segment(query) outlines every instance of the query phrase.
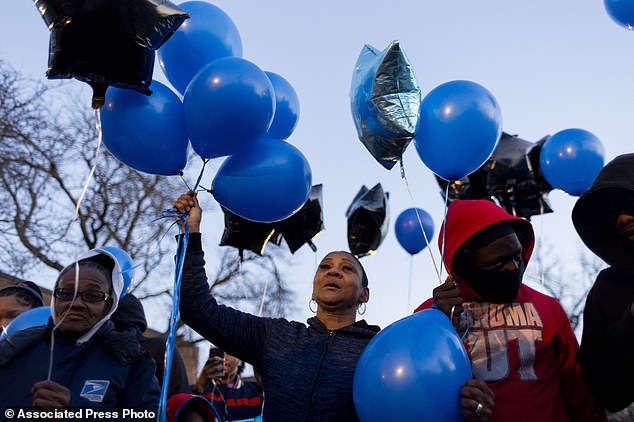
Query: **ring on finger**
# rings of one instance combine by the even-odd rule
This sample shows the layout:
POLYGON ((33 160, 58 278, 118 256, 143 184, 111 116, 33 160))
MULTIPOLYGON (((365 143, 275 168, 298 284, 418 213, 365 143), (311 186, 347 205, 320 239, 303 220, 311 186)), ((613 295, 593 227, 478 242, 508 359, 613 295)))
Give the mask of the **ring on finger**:
POLYGON ((476 407, 474 412, 477 417, 481 417, 482 415, 483 405, 480 403, 478 403, 476 407))

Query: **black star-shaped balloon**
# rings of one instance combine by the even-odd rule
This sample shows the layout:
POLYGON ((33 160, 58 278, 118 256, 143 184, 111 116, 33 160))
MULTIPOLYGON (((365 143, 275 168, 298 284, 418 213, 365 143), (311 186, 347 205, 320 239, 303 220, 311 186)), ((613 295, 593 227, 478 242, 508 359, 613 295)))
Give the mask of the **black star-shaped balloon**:
POLYGON ((93 90, 92 107, 97 108, 103 106, 106 88, 110 85, 138 91, 145 94, 152 94, 149 88, 152 78, 155 52, 189 16, 173 4, 164 0, 35 0, 35 5, 42 16, 50 31, 49 55, 47 77, 50 79, 75 78, 89 84, 93 90))
POLYGON ((219 246, 230 246, 238 248, 241 257, 244 250, 249 250, 261 256, 267 244, 271 242, 279 246, 283 237, 287 244, 291 253, 295 253, 302 245, 307 244, 316 252, 316 247, 312 242, 313 238, 324 229, 322 205, 322 185, 320 184, 312 187, 308 200, 296 213, 281 221, 273 223, 264 223, 251 221, 237 215, 221 206, 225 217, 225 229, 219 246))
POLYGON ((384 191, 380 183, 368 190, 366 186, 362 186, 346 212, 347 222, 347 235, 349 247, 352 254, 358 257, 374 254, 386 236, 389 226, 389 194, 384 191))
POLYGON ((491 157, 477 170, 461 180, 450 183, 443 179, 437 177, 437 181, 442 189, 443 197, 449 183, 448 195, 450 201, 456 199, 487 199, 494 200, 508 212, 514 215, 526 218, 552 212, 547 195, 553 188, 545 179, 541 172, 539 155, 543 144, 549 137, 545 137, 535 143, 524 140, 516 136, 503 133, 499 142, 491 157))

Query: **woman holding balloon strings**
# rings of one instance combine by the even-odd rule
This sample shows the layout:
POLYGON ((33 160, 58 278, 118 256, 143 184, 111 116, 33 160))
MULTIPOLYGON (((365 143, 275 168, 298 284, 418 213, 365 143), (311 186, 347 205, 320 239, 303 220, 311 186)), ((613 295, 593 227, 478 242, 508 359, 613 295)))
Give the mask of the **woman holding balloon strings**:
MULTIPOLYGON (((491 421, 605 421, 605 415, 595 404, 586 386, 576 356, 577 342, 564 310, 554 298, 542 294, 522 284, 523 273, 534 247, 534 236, 531 223, 511 215, 489 200, 454 200, 447 210, 444 262, 450 275, 446 282, 434 290, 433 297, 422 304, 417 310, 434 307, 459 320, 475 377, 486 382, 495 394, 495 408, 492 413, 491 421)), ((470 406, 474 415, 487 407, 483 402, 472 402, 470 406)), ((442 237, 438 243, 442 251, 442 237)))
POLYGON ((91 408, 96 410, 111 411, 126 408, 141 412, 145 410, 155 412, 159 402, 159 388, 154 373, 154 362, 150 355, 141 348, 133 331, 118 332, 109 318, 117 308, 120 295, 126 284, 126 277, 123 273, 121 257, 105 246, 84 253, 76 263, 70 264, 61 271, 54 287, 50 306, 52 318, 46 325, 15 332, 0 342, 0 379, 12 381, 0 383, 0 412, 10 409, 32 409, 42 411, 91 408))
MULTIPOLYGON (((201 210, 195 193, 190 191, 175 200, 174 207, 178 213, 189 213, 187 220, 190 235, 186 251, 182 282, 180 311, 183 321, 214 344, 231 354, 261 369, 266 398, 263 416, 265 420, 304 421, 358 421, 352 398, 352 383, 356 364, 365 347, 379 330, 377 326, 368 325, 364 320, 356 321, 356 314, 363 311, 369 299, 368 279, 362 265, 354 255, 343 251, 330 252, 321 261, 314 277, 311 306, 316 315, 308 320, 308 326, 294 321, 258 317, 218 304, 209 289, 206 279, 200 231, 201 210)), ((492 404, 492 394, 482 381, 469 381, 462 389, 462 396, 469 401, 473 399, 492 404)), ((486 410, 480 420, 486 420, 486 410)))

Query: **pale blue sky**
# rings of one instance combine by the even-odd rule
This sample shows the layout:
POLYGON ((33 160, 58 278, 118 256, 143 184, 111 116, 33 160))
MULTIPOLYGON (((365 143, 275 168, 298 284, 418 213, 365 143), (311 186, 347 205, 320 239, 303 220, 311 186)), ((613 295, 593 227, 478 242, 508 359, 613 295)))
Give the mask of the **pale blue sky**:
MULTIPOLYGON (((634 122, 632 102, 634 95, 634 35, 609 20, 601 0, 518 1, 514 0, 326 1, 222 1, 213 2, 231 16, 241 33, 245 57, 263 68, 283 75, 295 88, 300 99, 301 113, 299 125, 289 140, 305 154, 312 167, 314 183, 323 183, 326 230, 316 240, 318 260, 329 250, 347 248, 345 210, 362 184, 370 187, 380 181, 391 195, 391 230, 376 255, 362 259, 370 278, 371 298, 365 318, 384 327, 412 310, 416 303, 430 296, 437 279, 426 250, 414 257, 413 300, 408 308, 409 256, 397 242, 392 225, 401 211, 414 205, 429 211, 438 229, 442 220, 443 203, 431 172, 422 164, 412 144, 405 154, 405 167, 415 200, 413 204, 396 168, 389 173, 374 160, 357 139, 350 112, 348 94, 353 67, 362 45, 368 43, 381 50, 397 38, 409 58, 424 94, 445 81, 464 78, 484 85, 496 96, 502 110, 504 130, 532 141, 566 128, 577 127, 591 131, 603 141, 607 160, 622 153, 634 151, 634 122)), ((28 75, 44 79, 48 48, 48 31, 32 2, 25 0, 4 0, 0 21, 0 56, 28 75)), ((532 219, 537 233, 555 245, 562 264, 573 265, 580 244, 569 218, 575 199, 555 190, 550 196, 555 213, 532 219)), ((294 264, 287 275, 297 292, 299 312, 290 316, 301 321, 309 316, 308 303, 316 256, 305 246, 292 257, 294 264)), ((212 259, 222 232, 222 213, 214 210, 206 215, 204 241, 212 259)), ((165 81, 157 64, 154 78, 165 81)), ((202 203, 210 209, 214 201, 208 196, 202 203)), ((205 178, 208 182, 213 175, 213 166, 205 178)), ((198 161, 190 163, 190 168, 198 169, 198 161)), ((85 104, 89 105, 89 94, 85 91, 85 104)))

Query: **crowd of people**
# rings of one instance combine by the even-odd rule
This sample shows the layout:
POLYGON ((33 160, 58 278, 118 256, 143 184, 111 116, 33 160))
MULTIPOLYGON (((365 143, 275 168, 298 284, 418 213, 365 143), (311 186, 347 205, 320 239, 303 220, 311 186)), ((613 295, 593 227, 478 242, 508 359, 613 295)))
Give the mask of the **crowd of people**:
MULTIPOLYGON (((92 249, 62 270, 55 281, 50 305, 51 317, 47 324, 13 332, 0 341, 0 418, 9 418, 8 409, 60 414, 77 420, 99 411, 121 420, 153 419, 157 412, 161 388, 168 388, 167 417, 169 421, 358 421, 353 400, 353 378, 358 359, 380 328, 359 318, 370 299, 369 277, 359 259, 347 251, 332 251, 322 258, 314 275, 310 307, 315 314, 307 323, 255 316, 216 302, 207 280, 200 228, 202 211, 194 191, 179 196, 172 206, 182 215, 179 247, 188 231, 182 278, 180 310, 182 321, 214 345, 197 380, 189 385, 182 357, 175 351, 168 385, 162 386, 165 338, 144 337, 147 323, 140 300, 122 291, 124 283, 117 258, 105 249, 92 249), (252 364, 256 381, 244 380, 240 375, 245 363, 252 364)), ((471 362, 473 377, 459 389, 461 412, 467 421, 605 421, 607 411, 619 411, 634 402, 634 389, 623 388, 634 373, 634 154, 625 154, 606 164, 590 189, 579 198, 571 214, 574 225, 584 243, 610 266, 599 274, 586 299, 582 337, 580 347, 560 302, 523 284, 523 276, 536 240, 530 222, 511 215, 488 200, 455 200, 449 205, 439 244, 449 276, 415 312, 434 307, 447 315, 461 337, 471 362)), ((17 315, 45 304, 40 288, 32 282, 22 282, 0 289, 0 323, 4 330, 17 315)))

